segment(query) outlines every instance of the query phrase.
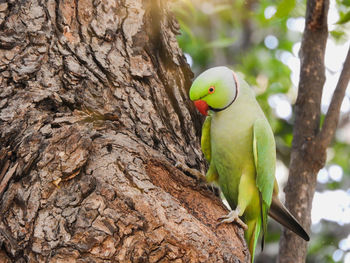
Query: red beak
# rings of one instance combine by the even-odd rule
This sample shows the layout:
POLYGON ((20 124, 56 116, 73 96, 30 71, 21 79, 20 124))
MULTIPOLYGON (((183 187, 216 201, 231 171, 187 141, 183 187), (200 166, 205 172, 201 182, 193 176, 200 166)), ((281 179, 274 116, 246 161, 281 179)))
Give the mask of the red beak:
POLYGON ((194 103, 196 107, 201 114, 206 116, 208 115, 208 111, 209 107, 207 103, 205 101, 201 100, 198 100, 194 101, 194 103))

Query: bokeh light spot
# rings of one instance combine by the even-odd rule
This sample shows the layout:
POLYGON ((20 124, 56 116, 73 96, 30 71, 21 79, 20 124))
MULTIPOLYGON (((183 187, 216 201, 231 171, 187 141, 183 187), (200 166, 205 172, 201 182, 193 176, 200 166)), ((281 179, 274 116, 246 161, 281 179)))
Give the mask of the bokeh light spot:
POLYGON ((265 37, 264 42, 265 46, 270 49, 276 49, 278 46, 279 42, 277 38, 273 35, 269 35, 265 37))

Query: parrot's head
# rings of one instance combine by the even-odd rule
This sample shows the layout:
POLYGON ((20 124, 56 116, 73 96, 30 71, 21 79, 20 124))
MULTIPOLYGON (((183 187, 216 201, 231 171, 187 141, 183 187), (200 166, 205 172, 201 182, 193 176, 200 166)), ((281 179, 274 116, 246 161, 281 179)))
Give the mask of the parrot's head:
POLYGON ((195 104, 200 113, 204 115, 208 115, 208 110, 219 111, 227 108, 234 102, 238 95, 238 80, 234 72, 228 68, 223 66, 208 69, 202 73, 196 78, 191 87, 189 92, 190 98, 195 104))

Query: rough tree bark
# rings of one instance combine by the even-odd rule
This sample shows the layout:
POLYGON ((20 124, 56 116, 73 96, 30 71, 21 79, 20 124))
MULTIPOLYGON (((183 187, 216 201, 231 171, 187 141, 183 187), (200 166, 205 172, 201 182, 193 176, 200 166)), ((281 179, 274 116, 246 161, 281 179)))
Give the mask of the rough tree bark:
MULTIPOLYGON (((346 57, 343 69, 332 99, 331 103, 326 115, 322 128, 320 129, 321 104, 322 92, 325 80, 325 74, 324 55, 328 36, 327 17, 329 5, 329 0, 307 0, 307 6, 305 28, 302 41, 300 57, 301 61, 301 68, 298 95, 295 107, 295 121, 291 157, 289 178, 285 189, 286 197, 286 205, 307 229, 310 229, 311 221, 311 214, 312 202, 316 187, 318 171, 324 166, 326 158, 326 150, 333 138, 338 121, 340 112, 340 107, 344 97, 346 88, 349 82, 350 74, 350 52, 346 57)), ((288 230, 284 229, 280 242, 280 248, 278 262, 283 263, 300 263, 305 262, 307 250, 307 246, 306 242, 299 238, 288 230)))
POLYGON ((198 135, 200 127, 200 119, 188 101, 187 94, 192 74, 174 37, 178 32, 178 25, 169 11, 169 1, 115 0, 74 0, 10 0, 0 3, 0 253, 0 262, 247 262, 249 256, 242 236, 243 231, 234 225, 216 226, 216 219, 227 212, 218 197, 197 182, 185 168, 191 167, 204 172, 205 165, 199 149, 198 135))

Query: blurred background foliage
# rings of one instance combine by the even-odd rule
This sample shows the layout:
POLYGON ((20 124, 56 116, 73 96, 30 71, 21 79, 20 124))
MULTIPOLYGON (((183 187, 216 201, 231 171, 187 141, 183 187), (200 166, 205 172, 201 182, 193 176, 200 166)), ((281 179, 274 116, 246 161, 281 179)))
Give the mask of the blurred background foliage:
MULTIPOLYGON (((296 98, 300 67, 298 54, 305 22, 306 1, 296 0, 245 0, 179 0, 174 3, 173 10, 180 24, 181 30, 178 41, 185 54, 187 60, 196 76, 206 69, 214 66, 225 65, 242 74, 248 83, 254 88, 258 99, 270 122, 275 134, 278 159, 276 175, 279 181, 283 200, 283 186, 287 180, 294 119, 293 108, 296 98)), ((343 262, 350 263, 350 123, 350 91, 348 88, 342 107, 339 127, 334 142, 329 150, 326 167, 319 172, 318 185, 313 204, 312 218, 313 224, 307 262, 343 262)), ((327 79, 322 98, 322 113, 326 112, 349 46, 350 26, 350 0, 332 0, 330 4, 329 17, 329 38, 325 57, 327 79)), ((273 262, 276 258, 280 233, 280 226, 270 220, 266 246, 255 262, 273 262)))

